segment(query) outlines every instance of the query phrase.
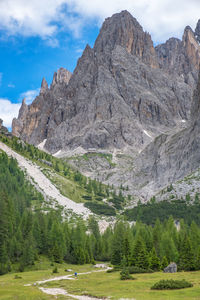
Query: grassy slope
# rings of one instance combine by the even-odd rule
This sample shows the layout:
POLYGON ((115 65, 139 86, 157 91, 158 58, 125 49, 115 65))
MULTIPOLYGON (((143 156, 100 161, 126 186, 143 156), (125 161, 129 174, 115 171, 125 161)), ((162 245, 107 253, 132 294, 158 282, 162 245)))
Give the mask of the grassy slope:
POLYGON ((199 286, 200 280, 200 272, 184 272, 173 274, 165 274, 160 272, 151 274, 137 274, 133 276, 137 279, 136 280, 120 281, 119 276, 119 272, 115 273, 106 273, 102 272, 85 275, 78 276, 78 280, 74 281, 62 281, 52 282, 45 285, 47 286, 64 288, 72 294, 85 294, 98 297, 111 297, 111 299, 130 298, 128 299, 145 300, 153 299, 166 300, 185 300, 200 299, 200 290, 199 286), (191 288, 183 289, 182 290, 164 291, 154 291, 150 289, 153 284, 162 279, 185 279, 193 283, 195 285, 191 288))
MULTIPOLYGON (((118 278, 120 277, 119 272, 113 273, 100 272, 84 275, 79 275, 80 272, 94 271, 94 267, 90 265, 85 265, 81 266, 65 264, 56 264, 60 273, 56 274, 52 274, 53 267, 46 258, 42 257, 33 267, 25 272, 16 274, 22 277, 21 279, 14 279, 16 273, 0 276, 0 300, 9 300, 13 299, 22 300, 54 299, 54 296, 48 295, 41 292, 38 288, 38 286, 34 286, 33 283, 39 280, 43 280, 48 278, 70 274, 74 274, 74 272, 78 272, 78 280, 67 280, 55 281, 40 285, 44 287, 59 288, 65 288, 69 293, 74 294, 81 295, 85 294, 98 297, 111 297, 111 299, 115 299, 126 298, 140 300, 196 300, 200 299, 200 271, 196 272, 183 272, 172 274, 165 274, 161 272, 150 274, 138 274, 132 275, 137 279, 126 281, 122 281, 118 278), (153 284, 162 279, 184 279, 193 283, 194 287, 186 289, 169 291, 154 291, 150 289, 153 284), (72 272, 67 273, 63 270, 67 268, 72 269, 72 272), (23 286, 26 284, 31 284, 31 286, 23 286)), ((59 295, 56 299, 70 299, 69 297, 59 295)))
POLYGON ((43 169, 43 172, 48 179, 55 185, 62 195, 63 195, 71 199, 75 202, 79 203, 84 202, 82 203, 87 202, 81 197, 83 196, 87 194, 87 193, 84 188, 83 188, 75 182, 53 171, 49 168, 50 169, 47 168, 43 169))
MULTIPOLYGON (((57 276, 67 275, 73 273, 77 270, 77 266, 73 265, 65 264, 54 264, 58 267, 59 273, 57 274, 52 274, 53 266, 51 266, 49 261, 43 256, 41 261, 36 263, 31 269, 33 269, 22 273, 13 273, 0 276, 0 300, 9 300, 13 299, 20 300, 28 300, 51 299, 55 299, 55 297, 51 295, 48 295, 42 292, 38 288, 38 286, 34 286, 33 283, 39 280, 42 280, 57 276), (65 273, 64 269, 71 269, 74 271, 65 273), (16 274, 22 277, 21 279, 16 279, 14 278, 16 274), (33 286, 23 286, 27 284, 31 284, 33 286)), ((88 271, 92 269, 92 267, 88 265, 78 266, 79 272, 83 272, 88 271)), ((57 296, 57 299, 72 299, 65 296, 57 296)), ((43 286, 45 285, 40 285, 43 286)))

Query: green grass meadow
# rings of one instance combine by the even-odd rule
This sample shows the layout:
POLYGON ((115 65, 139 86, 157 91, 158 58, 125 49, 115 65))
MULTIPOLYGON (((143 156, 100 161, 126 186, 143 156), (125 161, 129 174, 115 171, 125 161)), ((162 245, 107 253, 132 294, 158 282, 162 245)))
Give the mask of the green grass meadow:
POLYGON ((32 285, 37 281, 64 275, 73 274, 78 271, 78 280, 65 280, 49 282, 41 285, 42 287, 59 288, 65 289, 68 293, 76 295, 89 295, 94 297, 116 299, 127 298, 125 299, 147 300, 151 299, 168 300, 200 300, 200 271, 196 272, 183 272, 172 274, 165 274, 160 272, 149 274, 138 274, 132 275, 136 280, 121 281, 119 272, 110 273, 102 272, 94 272, 90 274, 79 275, 79 273, 97 270, 93 266, 89 265, 80 266, 63 264, 56 264, 59 272, 58 274, 52 274, 53 267, 48 260, 36 264, 32 269, 22 273, 12 273, 0 276, 0 300, 9 300, 13 299, 20 300, 59 299, 70 299, 69 297, 60 295, 54 296, 45 294, 39 290, 39 285, 32 285), (162 279, 184 279, 192 283, 194 287, 179 290, 167 291, 154 291, 150 289, 153 284, 162 279), (71 273, 64 271, 68 268, 73 270, 71 273), (16 274, 22 277, 21 279, 15 279, 16 274), (31 284, 31 286, 23 286, 27 284, 31 284), (42 270, 36 270, 40 268, 42 270))
POLYGON ((121 281, 119 278, 119 272, 111 273, 100 272, 86 275, 82 275, 78 276, 78 280, 72 281, 64 281, 50 282, 45 286, 57 287, 66 289, 70 294, 88 295, 101 298, 106 297, 110 297, 111 299, 115 299, 126 298, 140 300, 152 300, 156 299, 163 300, 195 300, 200 299, 200 272, 184 272, 173 274, 166 274, 159 272, 151 274, 137 274, 133 275, 136 280, 121 281), (194 286, 191 288, 169 291, 154 291, 150 289, 153 284, 162 279, 184 279, 192 282, 194 286))

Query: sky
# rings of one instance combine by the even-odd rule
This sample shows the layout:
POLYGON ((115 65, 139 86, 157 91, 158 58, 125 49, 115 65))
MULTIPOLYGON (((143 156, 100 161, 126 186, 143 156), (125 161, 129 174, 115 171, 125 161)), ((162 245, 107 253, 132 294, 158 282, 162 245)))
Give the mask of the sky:
POLYGON ((143 27, 144 30, 150 33, 155 44, 164 42, 171 37, 177 37, 181 39, 185 26, 190 25, 194 30, 200 15, 200 0, 90 0, 0 0, 0 116, 4 121, 4 125, 10 128, 13 117, 17 116, 23 98, 25 97, 29 105, 38 94, 43 76, 50 85, 54 72, 62 66, 72 72, 87 43, 92 47, 99 32, 99 30, 105 18, 126 9, 136 18, 143 27))

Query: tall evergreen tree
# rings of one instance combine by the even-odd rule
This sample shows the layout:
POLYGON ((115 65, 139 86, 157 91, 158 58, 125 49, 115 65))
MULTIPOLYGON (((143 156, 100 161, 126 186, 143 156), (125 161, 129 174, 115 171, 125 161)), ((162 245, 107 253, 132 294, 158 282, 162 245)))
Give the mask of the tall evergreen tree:
POLYGON ((190 271, 195 270, 195 260, 194 253, 191 246, 191 243, 188 237, 186 236, 185 236, 182 241, 180 253, 179 262, 179 267, 181 270, 190 271))
POLYGON ((159 257, 157 256, 155 248, 153 246, 153 248, 150 254, 150 266, 149 264, 150 269, 154 270, 155 271, 159 271, 161 267, 161 265, 159 257))

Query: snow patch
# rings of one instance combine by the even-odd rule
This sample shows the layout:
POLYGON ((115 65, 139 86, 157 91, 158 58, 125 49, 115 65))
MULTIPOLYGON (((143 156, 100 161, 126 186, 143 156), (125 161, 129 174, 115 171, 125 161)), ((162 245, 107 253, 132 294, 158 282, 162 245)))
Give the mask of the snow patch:
POLYGON ((45 144, 47 140, 48 139, 44 139, 41 143, 37 145, 37 148, 41 150, 44 150, 45 144))
POLYGON ((58 151, 52 155, 55 157, 59 156, 59 155, 61 152, 61 150, 58 151))
POLYGON ((83 148, 80 146, 78 147, 73 150, 60 150, 54 154, 53 155, 53 156, 66 157, 70 157, 78 155, 83 155, 88 152, 89 151, 87 151, 83 148))
POLYGON ((187 121, 183 119, 182 118, 181 122, 184 123, 187 121))

